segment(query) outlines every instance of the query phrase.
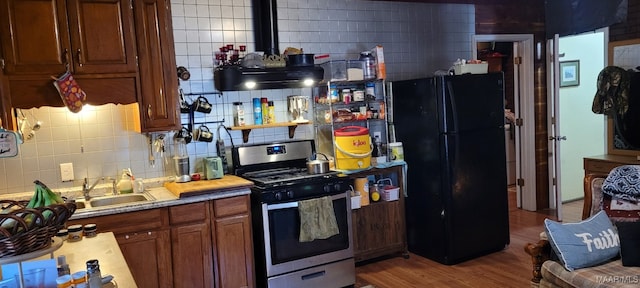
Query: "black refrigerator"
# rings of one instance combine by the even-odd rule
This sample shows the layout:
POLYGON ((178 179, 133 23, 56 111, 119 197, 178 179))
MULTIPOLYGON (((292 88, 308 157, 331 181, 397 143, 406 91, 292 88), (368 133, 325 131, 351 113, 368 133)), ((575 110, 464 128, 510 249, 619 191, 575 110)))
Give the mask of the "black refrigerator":
POLYGON ((509 243, 508 195, 507 188, 504 118, 504 77, 502 72, 486 74, 470 74, 399 81, 391 82, 393 118, 396 140, 403 143, 404 157, 408 165, 406 211, 407 237, 409 251, 444 264, 451 265, 504 249, 509 243))

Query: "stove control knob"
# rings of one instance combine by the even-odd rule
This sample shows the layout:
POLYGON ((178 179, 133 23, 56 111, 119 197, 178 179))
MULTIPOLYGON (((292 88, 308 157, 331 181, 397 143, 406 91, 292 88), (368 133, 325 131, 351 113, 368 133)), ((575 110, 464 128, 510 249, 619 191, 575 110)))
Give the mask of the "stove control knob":
POLYGON ((325 185, 323 188, 324 192, 328 193, 333 192, 331 191, 332 187, 331 185, 330 185, 325 185))
POLYGON ((336 183, 333 185, 334 191, 338 191, 338 192, 342 191, 342 188, 340 183, 336 183))
POLYGON ((290 199, 292 199, 294 196, 294 192, 292 190, 288 190, 286 193, 287 197, 290 199))
POLYGON ((282 192, 275 192, 274 195, 275 199, 278 201, 282 200, 283 196, 282 198, 282 192))

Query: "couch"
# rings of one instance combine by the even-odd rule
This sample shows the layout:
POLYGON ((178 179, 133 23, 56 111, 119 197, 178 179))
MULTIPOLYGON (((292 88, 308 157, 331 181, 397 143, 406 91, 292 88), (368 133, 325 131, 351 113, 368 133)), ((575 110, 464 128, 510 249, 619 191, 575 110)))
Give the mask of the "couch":
MULTIPOLYGON (((640 287, 640 267, 626 267, 622 265, 621 257, 617 257, 595 266, 568 271, 554 254, 552 248, 545 232, 541 232, 541 238, 536 244, 528 243, 524 248, 525 252, 531 256, 533 267, 532 287, 579 287, 583 288, 596 287, 640 287)), ((587 174, 584 179, 584 204, 581 218, 586 219, 600 211, 603 197, 602 188, 603 183, 607 175, 603 174, 587 174)))

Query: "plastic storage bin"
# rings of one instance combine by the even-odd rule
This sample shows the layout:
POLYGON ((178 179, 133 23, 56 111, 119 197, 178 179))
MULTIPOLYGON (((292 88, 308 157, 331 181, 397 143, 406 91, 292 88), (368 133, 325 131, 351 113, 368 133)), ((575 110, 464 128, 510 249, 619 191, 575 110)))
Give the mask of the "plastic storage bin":
POLYGON ((454 65, 455 76, 456 75, 460 75, 468 73, 475 74, 486 74, 488 70, 488 63, 471 64, 467 63, 469 64, 458 64, 454 65))
POLYGON ((321 65, 324 70, 324 80, 331 81, 347 81, 347 60, 334 60, 321 64, 321 65))
POLYGON ((399 187, 393 186, 392 183, 391 179, 387 178, 377 180, 377 184, 379 189, 382 193, 382 199, 385 201, 394 201, 399 200, 399 187))

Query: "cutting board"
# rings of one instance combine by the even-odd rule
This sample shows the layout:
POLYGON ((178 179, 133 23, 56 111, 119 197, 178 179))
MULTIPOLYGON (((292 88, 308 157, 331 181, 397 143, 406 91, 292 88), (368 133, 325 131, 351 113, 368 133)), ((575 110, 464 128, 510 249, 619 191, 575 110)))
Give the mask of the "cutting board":
POLYGON ((165 187, 179 198, 206 194, 244 187, 249 187, 253 186, 253 182, 247 180, 237 176, 231 175, 225 175, 223 178, 211 180, 203 180, 187 182, 184 183, 168 182, 164 184, 165 187))

